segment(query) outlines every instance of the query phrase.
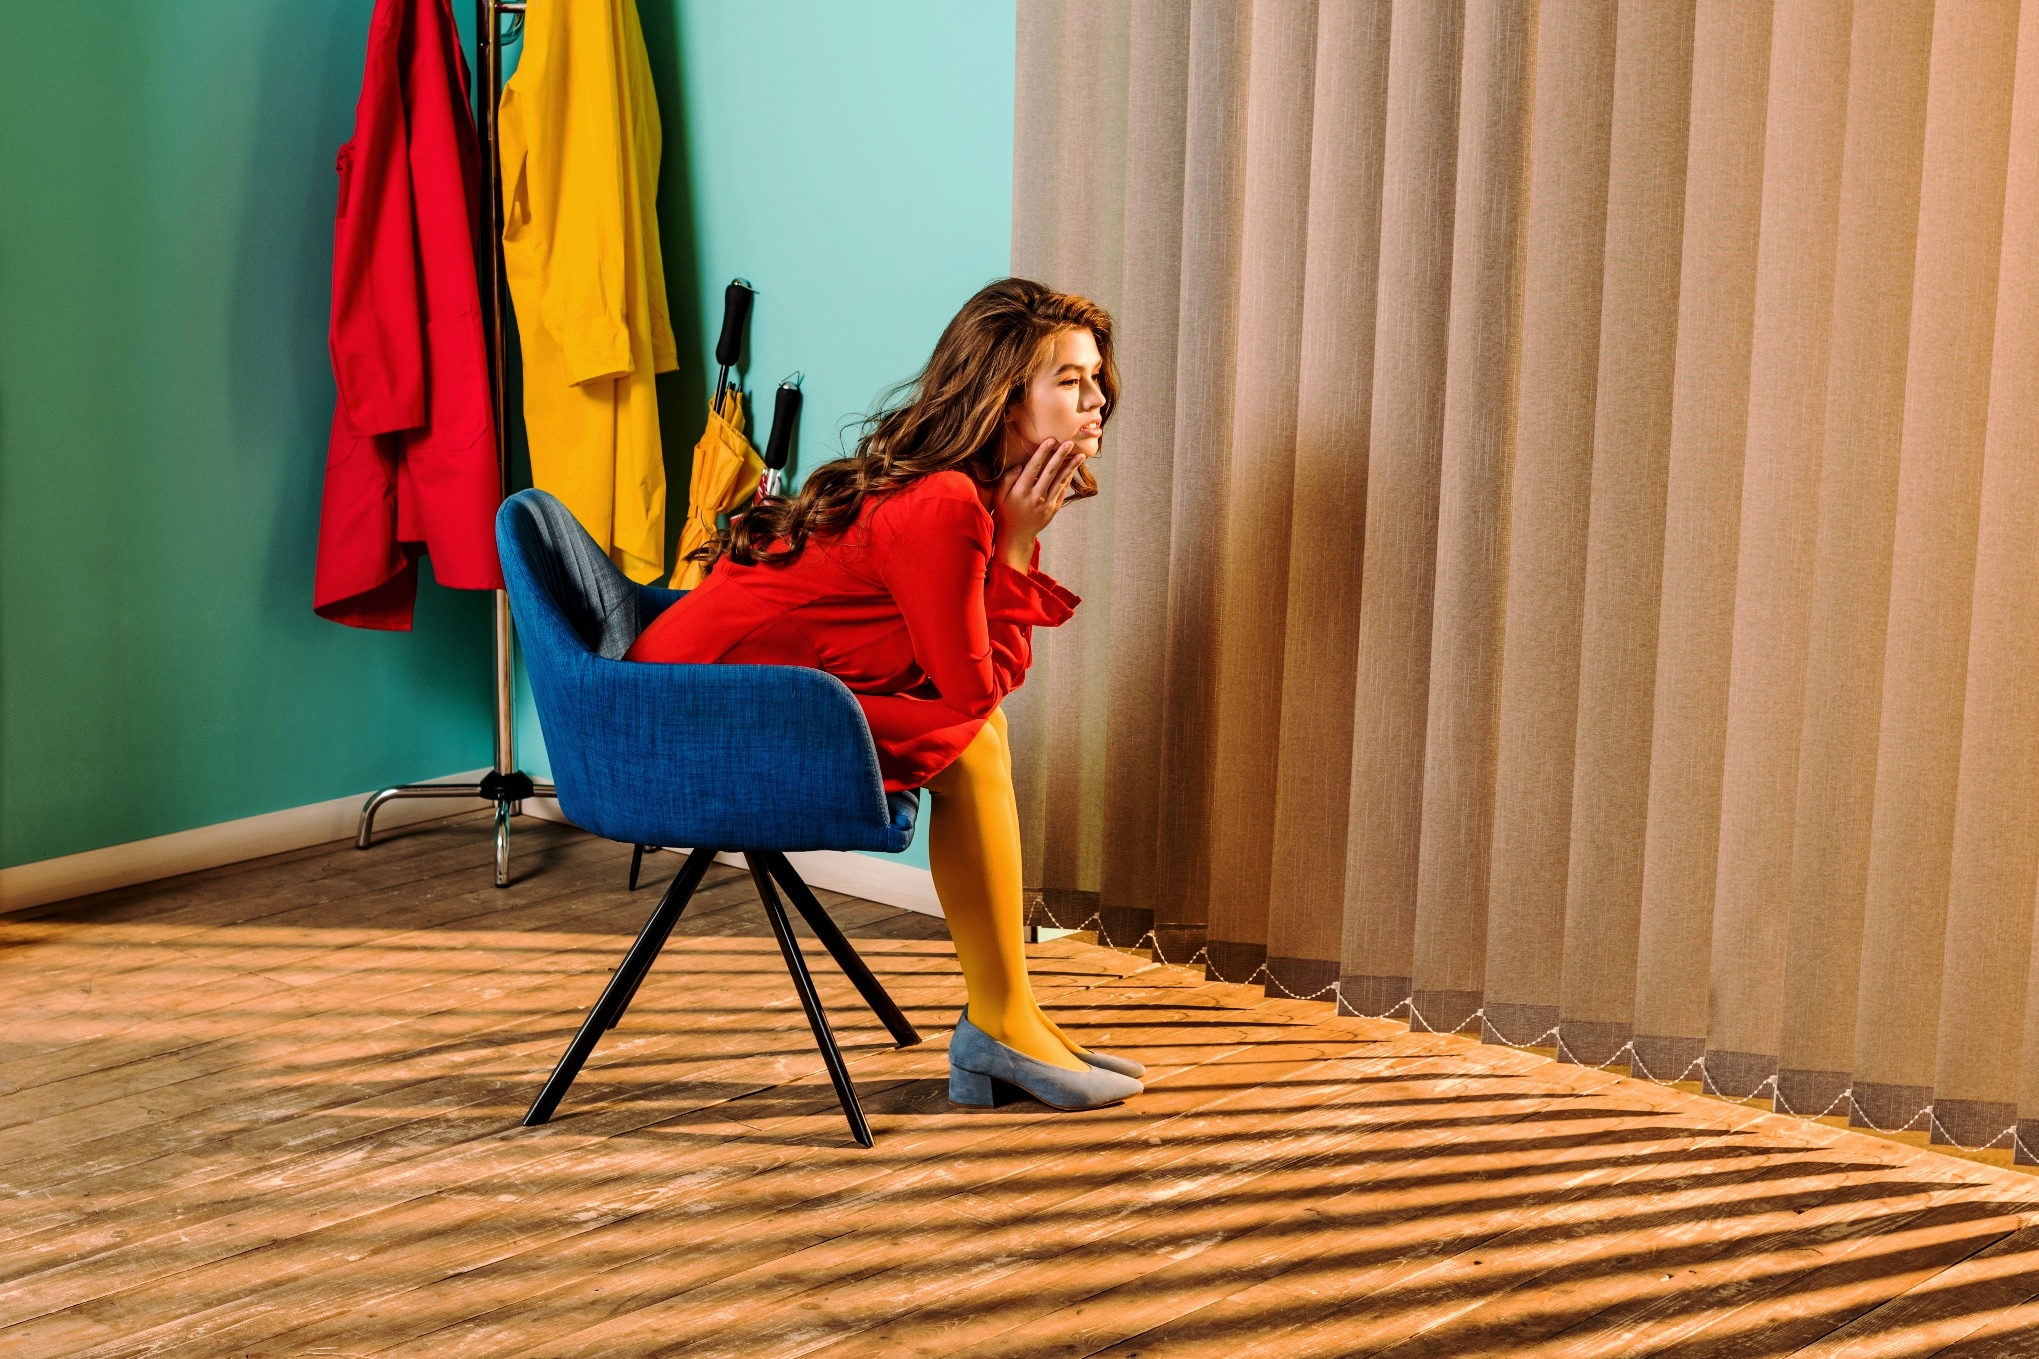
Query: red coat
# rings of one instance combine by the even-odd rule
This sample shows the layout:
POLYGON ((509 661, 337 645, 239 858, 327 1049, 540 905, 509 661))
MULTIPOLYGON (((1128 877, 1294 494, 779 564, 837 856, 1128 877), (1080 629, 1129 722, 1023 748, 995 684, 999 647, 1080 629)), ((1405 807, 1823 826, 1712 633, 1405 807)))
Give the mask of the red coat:
POLYGON ((400 630, 410 628, 419 554, 429 551, 438 583, 467 590, 503 587, 491 529, 500 491, 477 280, 480 155, 468 103, 467 74, 448 0, 376 0, 353 138, 340 149, 329 343, 338 392, 327 460, 313 607, 324 617, 356 626, 400 630))
POLYGON ((802 665, 833 673, 853 691, 870 725, 888 791, 920 786, 960 755, 1004 697, 1020 685, 1031 662, 1031 626, 1057 626, 1071 615, 1080 600, 1034 566, 1023 572, 993 558, 994 522, 965 473, 949 471, 922 477, 894 494, 866 501, 855 525, 834 539, 813 539, 790 566, 717 564, 706 581, 653 621, 625 656, 633 661, 802 665))

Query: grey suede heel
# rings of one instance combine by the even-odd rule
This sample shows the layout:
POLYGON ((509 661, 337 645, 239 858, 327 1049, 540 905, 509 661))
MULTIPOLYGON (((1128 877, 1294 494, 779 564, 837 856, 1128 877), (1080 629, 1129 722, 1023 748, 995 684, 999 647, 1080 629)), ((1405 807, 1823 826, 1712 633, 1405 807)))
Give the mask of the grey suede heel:
MULTIPOLYGON (((1135 1060, 1092 1051, 1079 1051, 1071 1054, 1089 1065, 1133 1078, 1143 1077, 1147 1070, 1144 1065, 1135 1060)), ((959 1023, 967 1018, 967 1006, 959 1015, 959 1023)))
POLYGON ((1135 1078, 1092 1065, 1084 1071, 1072 1071, 1035 1059, 989 1037, 968 1020, 967 1013, 959 1019, 949 1044, 951 1101, 959 1104, 985 1106, 995 1104, 995 1082, 1001 1081, 1018 1088, 1051 1107, 1067 1110, 1094 1108, 1116 1103, 1142 1092, 1144 1088, 1135 1078))

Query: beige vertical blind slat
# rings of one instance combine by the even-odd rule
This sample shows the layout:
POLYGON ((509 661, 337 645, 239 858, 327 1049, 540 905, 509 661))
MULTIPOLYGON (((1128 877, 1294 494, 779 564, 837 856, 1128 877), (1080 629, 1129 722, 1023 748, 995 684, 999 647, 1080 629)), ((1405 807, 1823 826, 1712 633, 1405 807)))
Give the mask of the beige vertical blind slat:
POLYGON ((2039 399, 2039 173, 2039 22, 2028 12, 2020 20, 2008 151, 1973 603, 1942 975, 1961 982, 1942 987, 1934 1067, 1935 1139, 1976 1146, 2017 1121, 2018 1070, 1998 1057, 2001 1036, 2017 1033, 2023 1025, 2030 982, 2030 951, 2004 944, 2030 936, 2039 881, 2039 661, 2039 399))
POLYGON ((1245 7, 1222 0, 1203 0, 1191 6, 1189 69, 1176 388, 1174 479, 1169 543, 1169 593, 1163 707, 1163 770, 1160 815, 1162 901, 1156 923, 1158 946, 1171 958, 1187 957, 1202 942, 1208 917, 1216 676, 1215 665, 1221 538, 1231 457, 1233 379, 1239 302, 1248 17, 1245 7))
POLYGON ((1316 17, 1314 0, 1253 8, 1245 146, 1244 197, 1232 449, 1223 543, 1216 663, 1214 790, 1208 829, 1212 857, 1207 961, 1214 974, 1228 981, 1252 980, 1265 961, 1283 658, 1281 627, 1286 608, 1308 196, 1316 17))
POLYGON ((1690 1079, 1706 1048, 1707 970, 1713 919, 1743 460, 1746 439, 1772 24, 1769 4, 1703 0, 1696 10, 1678 322, 1666 480, 1665 521, 1643 870, 1640 890, 1632 1051, 1635 1069, 1663 1079, 1690 1079))
POLYGON ((1113 417, 1105 470, 1114 483, 1108 702, 1111 718, 1105 738, 1105 780, 1098 920, 1107 939, 1122 945, 1136 944, 1150 930, 1161 898, 1159 836, 1163 733, 1161 709, 1168 595, 1168 531, 1174 467, 1175 361, 1181 264, 1184 159, 1181 132, 1188 101, 1188 11, 1170 0, 1134 0, 1129 13, 1122 277, 1115 341, 1122 384, 1121 404, 1113 417))
POLYGON ((2011 5, 1947 6, 1936 11, 1929 81, 1913 310, 1899 476, 1890 612, 1865 913, 1853 1098, 1856 1121, 1884 1127, 1901 1124, 1932 1097, 1936 1033, 1922 1018, 1938 1012, 1975 562, 1977 524, 2002 231, 2018 11, 2011 5))
POLYGON ((1032 716, 1017 749, 1030 882, 1055 907, 1228 979, 1514 1043, 1747 1098, 2039 1159, 2039 810, 2039 21, 2008 0, 1543 0, 1192 3, 1128 0, 1102 11, 1022 0, 1016 109, 1014 263, 1115 307, 1127 401, 1106 442, 1110 499, 1076 509, 1049 549, 1093 614, 1050 640, 1015 708, 1085 709, 1054 733, 1032 716))
MULTIPOLYGON (((1411 988, 1411 1023, 1450 1031, 1465 1027, 1482 1006, 1508 509, 1520 319, 1534 23, 1532 9, 1509 0, 1476 0, 1467 6, 1463 47, 1449 328, 1439 470, 1439 500, 1411 988)), ((1344 971, 1353 976, 1357 960, 1346 957, 1344 971)), ((1363 789, 1354 816, 1365 814, 1363 789)))
POLYGON ((1706 1079, 1713 1090, 1740 1098, 1766 1088, 1775 1075, 1810 587, 1832 298, 1833 256, 1849 50, 1849 5, 1843 0, 1809 0, 1778 6, 1774 16, 1746 454, 1744 469, 1710 981, 1706 1079))
POLYGON ((1293 516, 1271 865, 1268 972, 1275 985, 1294 995, 1326 995, 1339 980, 1340 923, 1345 889, 1356 658, 1361 624, 1351 602, 1361 590, 1368 507, 1369 449, 1391 7, 1387 0, 1342 0, 1319 9, 1294 477, 1293 516))
MULTIPOLYGON (((1018 0, 1016 37, 1014 190, 1011 258, 1014 275, 1053 279, 1060 271, 1061 210, 1056 191, 1060 178, 1061 123, 1059 105, 1066 0, 1018 0)), ((1045 675, 1034 675, 1004 702, 1013 753, 1015 793, 1021 825, 1023 881, 1040 885, 1046 824, 1046 726, 1039 718, 1045 675)))
POLYGON ((1422 810, 1423 740, 1426 732, 1439 476, 1448 356, 1455 186, 1434 167, 1456 163, 1463 15, 1453 6, 1403 6, 1396 15, 1390 47, 1373 389, 1363 548, 1363 580, 1378 587, 1363 593, 1358 619, 1356 682, 1344 694, 1349 722, 1347 785, 1358 792, 1345 833, 1342 959, 1348 1004, 1364 1013, 1385 1013, 1410 995, 1422 810))
MULTIPOLYGON (((1040 884, 1052 907, 1082 922, 1095 911, 1102 850, 1105 738, 1111 707, 1109 700, 1112 521, 1117 469, 1101 464, 1095 473, 1100 494, 1069 509, 1056 533, 1043 537, 1042 566, 1088 605, 1061 627, 1040 633, 1034 704, 1022 711, 1028 738, 1039 742, 1046 769, 1043 804, 1059 813, 1042 818, 1040 884)), ((1121 292, 1129 0, 1100 0, 1064 8, 1062 48, 1087 56, 1065 75, 1055 111, 1060 123, 1059 175, 1052 188, 1061 203, 1057 274, 1073 289, 1115 310, 1121 292)))
MULTIPOLYGON (((1997 789, 2007 852, 1983 882, 1972 882, 1962 854, 1965 831, 1991 846, 1985 811, 1963 809, 1964 825, 1958 825, 1950 924, 1949 967, 1968 965, 1978 932, 1995 968, 2018 960, 2016 922, 2033 919, 2035 886, 2023 867, 2033 853, 2035 798, 2021 796, 2039 761, 2024 752, 2032 736, 2034 644, 2039 644, 2039 567, 2033 559, 2039 536, 2039 360, 2039 14, 2021 14, 1999 297, 1997 349, 1993 359, 1989 440, 1985 454, 1985 506, 1977 598, 1972 630, 2001 623, 2017 633, 1972 646, 1972 662, 1992 690, 1992 711, 2007 701, 2019 710, 2018 720, 2007 720, 1995 759, 2022 760, 2018 775, 1997 789), (1986 917, 1987 902, 2003 900, 2004 920, 1986 917)), ((2008 997, 1993 988, 1983 1013, 1948 1009, 1965 1001, 1957 987, 1943 993, 1940 1087, 1952 1098, 1987 1100, 2004 1088, 1996 1072, 2005 1066, 2002 1008, 2008 997)), ((2009 1088, 2017 1104, 2017 1132, 2027 1147, 2039 1147, 2039 984, 2039 932, 2024 957, 2021 1070, 2009 1088)), ((1980 712, 1963 737, 1978 743, 1988 729, 1980 712)))
POLYGON ((1523 323, 1515 452, 1486 960, 1486 1029, 1497 1041, 1546 1044, 1557 1023, 1568 859, 1579 650, 1599 338, 1616 28, 1613 7, 1587 0, 1557 0, 1539 7, 1535 116, 1532 137, 1523 323))
POLYGON ((1834 296, 1784 971, 1777 1097, 1789 1108, 1815 1114, 1838 1108, 1851 1080, 1863 896, 1867 874, 1901 432, 1932 21, 1931 8, 1904 0, 1857 0, 1854 11, 1835 267, 1834 296))
POLYGON ((1676 339, 1694 28, 1692 4, 1661 0, 1620 8, 1611 139, 1605 259, 1579 674, 1561 989, 1562 1056, 1593 1066, 1612 1061, 1631 1040, 1645 832, 1676 339))

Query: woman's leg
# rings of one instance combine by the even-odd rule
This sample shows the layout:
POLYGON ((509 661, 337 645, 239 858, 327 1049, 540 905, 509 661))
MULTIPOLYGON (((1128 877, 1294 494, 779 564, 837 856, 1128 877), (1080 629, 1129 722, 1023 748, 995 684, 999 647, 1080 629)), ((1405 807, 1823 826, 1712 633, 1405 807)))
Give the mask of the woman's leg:
POLYGON ((959 758, 929 782, 929 855, 933 879, 967 983, 970 1021, 994 1039, 1036 1059, 1072 1070, 1085 1069, 1040 1012, 1030 989, 1023 948, 1019 829, 1004 714, 997 709, 959 758))

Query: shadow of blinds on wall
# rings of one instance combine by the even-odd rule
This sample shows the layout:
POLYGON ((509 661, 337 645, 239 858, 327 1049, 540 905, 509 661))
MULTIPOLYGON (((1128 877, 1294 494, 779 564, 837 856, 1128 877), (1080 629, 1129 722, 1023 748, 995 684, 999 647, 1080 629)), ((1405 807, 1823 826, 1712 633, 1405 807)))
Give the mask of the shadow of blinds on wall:
POLYGON ((2039 816, 2039 3, 1753 0, 1427 4, 1021 0, 1012 268, 1100 301, 1116 315, 1125 395, 1097 470, 1102 490, 1044 536, 1046 566, 1086 599, 1072 623, 1038 638, 1034 675, 1010 703, 1029 883, 1045 916, 1281 993, 1603 1064, 1807 1113, 2039 1158, 2039 988, 2032 987, 2039 816))

